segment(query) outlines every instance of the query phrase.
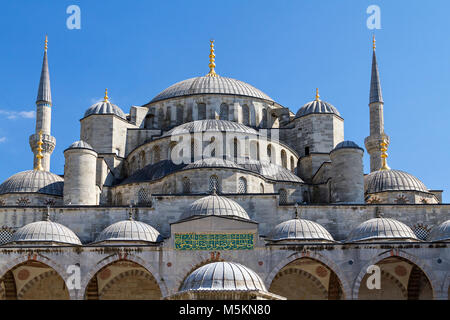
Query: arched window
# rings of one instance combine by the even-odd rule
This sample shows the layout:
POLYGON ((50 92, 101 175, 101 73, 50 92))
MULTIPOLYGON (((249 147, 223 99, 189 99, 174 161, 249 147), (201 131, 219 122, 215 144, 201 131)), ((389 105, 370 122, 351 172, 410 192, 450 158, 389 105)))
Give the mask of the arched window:
POLYGON ((267 111, 264 107, 262 110, 262 116, 261 127, 266 128, 267 128, 267 111))
POLYGON ((119 191, 116 195, 116 201, 115 201, 118 206, 122 205, 122 193, 120 192, 119 191))
POLYGON ((239 179, 238 188, 238 193, 247 193, 247 181, 244 177, 240 177, 239 179))
POLYGON ((210 144, 212 149, 211 150, 211 157, 215 157, 216 155, 216 150, 215 137, 211 137, 210 144))
POLYGON ((184 177, 182 181, 183 191, 183 193, 191 193, 191 188, 190 179, 188 177, 184 177))
POLYGON ((238 154, 238 142, 237 138, 234 138, 233 141, 233 157, 235 162, 237 162, 238 154))
POLYGON ((263 183, 260 183, 260 193, 262 193, 263 195, 264 191, 264 187, 263 183))
POLYGON ((269 144, 267 147, 267 153, 268 161, 271 162, 272 162, 272 146, 269 144))
POLYGON ((290 157, 290 162, 291 172, 294 173, 295 173, 295 161, 293 156, 290 157))
POLYGON ((250 123, 250 114, 248 105, 244 104, 242 108, 242 112, 243 116, 242 123, 245 125, 249 125, 250 123))
POLYGON ((220 192, 219 178, 215 175, 211 175, 209 181, 209 191, 212 192, 214 191, 212 190, 216 190, 216 192, 220 192))
POLYGON ((199 103, 197 107, 198 107, 198 120, 202 120, 206 119, 206 104, 202 103, 199 103))
POLYGON ((145 165, 145 152, 146 151, 142 150, 139 155, 140 167, 141 168, 143 168, 145 165))
POLYGON ((219 119, 222 120, 227 120, 229 119, 228 115, 229 109, 227 104, 221 104, 220 109, 219 119))
POLYGON ((287 204, 287 192, 286 190, 282 188, 283 189, 279 189, 279 204, 287 204))
POLYGON ((165 125, 166 127, 167 125, 167 127, 171 125, 171 108, 169 105, 166 110, 165 125))
POLYGON ((176 123, 178 124, 182 124, 183 122, 183 106, 179 105, 176 108, 176 123))
POLYGON ((148 190, 144 188, 140 188, 137 195, 138 200, 138 204, 141 205, 146 205, 150 204, 151 200, 150 201, 150 196, 148 190))
POLYGON ((161 159, 160 153, 160 149, 159 146, 154 146, 152 150, 152 157, 153 159, 152 164, 159 162, 161 159))
POLYGON ((281 150, 281 161, 282 167, 287 168, 287 157, 286 152, 283 148, 283 150, 281 150))
POLYGON ((145 119, 145 128, 151 129, 155 128, 155 118, 154 114, 148 114, 145 119))

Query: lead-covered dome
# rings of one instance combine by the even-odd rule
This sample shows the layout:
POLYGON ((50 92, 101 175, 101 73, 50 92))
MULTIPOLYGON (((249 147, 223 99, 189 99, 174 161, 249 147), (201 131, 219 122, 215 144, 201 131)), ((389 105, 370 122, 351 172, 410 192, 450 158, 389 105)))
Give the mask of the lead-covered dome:
POLYGON ((412 191, 429 192, 425 185, 416 177, 408 173, 398 170, 388 169, 390 170, 380 170, 372 172, 364 177, 365 181, 366 188, 365 193, 372 193, 388 191, 412 191))
POLYGON ((450 220, 447 220, 439 225, 434 227, 431 231, 429 236, 428 236, 427 240, 432 241, 449 241, 450 239, 450 220))
POLYGON ((273 100, 267 95, 258 89, 242 81, 230 78, 218 76, 212 77, 202 76, 198 77, 192 78, 176 83, 164 90, 151 100, 149 103, 151 103, 172 98, 192 95, 207 94, 219 94, 243 96, 261 99, 273 102, 273 100))
POLYGON ((334 240, 330 233, 322 226, 316 222, 304 219, 295 218, 281 223, 276 226, 275 227, 268 237, 268 240, 273 241, 293 240, 310 241, 315 241, 334 242, 334 240))
POLYGON ((212 157, 208 158, 200 159, 196 161, 185 166, 184 169, 188 169, 207 168, 226 168, 243 169, 243 168, 234 162, 229 160, 223 159, 221 158, 212 157))
POLYGON ((297 118, 311 114, 334 114, 340 117, 340 113, 338 111, 334 106, 327 102, 323 101, 319 99, 316 99, 303 105, 297 112, 295 118, 297 118))
POLYGON ((106 241, 119 242, 127 241, 140 242, 150 242, 154 243, 162 240, 160 233, 154 228, 148 224, 130 219, 128 220, 120 221, 109 226, 104 229, 96 238, 95 242, 102 242, 106 241))
POLYGON ((346 140, 339 143, 334 147, 332 151, 348 148, 359 149, 363 151, 365 150, 359 146, 359 145, 354 142, 349 140, 346 140))
POLYGON ((258 135, 258 132, 255 130, 242 124, 236 122, 225 120, 221 120, 209 119, 207 120, 198 120, 186 123, 178 126, 170 130, 163 135, 163 137, 167 136, 185 134, 204 132, 236 132, 248 134, 258 135))
POLYGON ((42 243, 60 244, 81 245, 80 240, 72 230, 58 223, 48 220, 44 220, 28 224, 18 229, 13 235, 9 243, 12 244, 26 244, 33 243, 37 244, 42 243))
POLYGON ((85 111, 84 117, 95 114, 97 115, 101 115, 112 114, 126 120, 126 116, 124 112, 116 105, 111 103, 110 101, 105 99, 105 100, 94 104, 85 111))
POLYGON ((215 194, 213 194, 206 197, 197 200, 193 202, 185 212, 181 215, 180 219, 182 220, 190 217, 197 216, 208 216, 212 215, 219 216, 229 216, 236 217, 249 220, 250 219, 246 211, 236 202, 232 200, 222 196, 215 194))
POLYGON ((79 140, 74 142, 65 150, 70 149, 87 149, 94 150, 92 146, 86 142, 82 140, 79 140))
POLYGON ((58 196, 62 196, 63 194, 64 179, 61 177, 48 171, 38 170, 28 170, 13 175, 0 185, 0 194, 19 193, 38 193, 58 196))
POLYGON ((213 262, 205 265, 193 271, 185 280, 182 285, 180 290, 181 292, 190 291, 251 291, 256 290, 267 291, 261 278, 252 270, 238 263, 230 262, 213 262))
POLYGON ((379 240, 388 241, 394 240, 397 241, 418 241, 417 237, 411 229, 411 228, 399 221, 393 219, 387 218, 374 218, 360 224, 359 226, 352 230, 346 242, 373 241, 379 240))

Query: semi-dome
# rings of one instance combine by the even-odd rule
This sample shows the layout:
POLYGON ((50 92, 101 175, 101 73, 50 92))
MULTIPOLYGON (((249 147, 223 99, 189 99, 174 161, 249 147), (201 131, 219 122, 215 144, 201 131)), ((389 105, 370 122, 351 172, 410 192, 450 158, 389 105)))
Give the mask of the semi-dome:
POLYGON ((154 164, 150 164, 132 174, 132 175, 123 180, 120 184, 122 185, 125 184, 143 182, 147 182, 151 181, 158 180, 185 167, 187 165, 182 163, 180 164, 175 164, 170 160, 162 160, 154 164))
POLYGON ((73 231, 66 227, 58 223, 46 220, 28 224, 20 228, 13 234, 11 239, 9 243, 15 244, 44 243, 60 244, 81 245, 80 239, 76 235, 73 231))
POLYGON ((190 291, 251 291, 256 290, 267 291, 262 279, 252 270, 238 263, 230 262, 215 262, 204 265, 193 271, 185 280, 182 285, 180 290, 181 292, 190 291))
POLYGON ((427 240, 432 241, 449 241, 450 239, 450 220, 447 220, 439 225, 434 227, 431 231, 427 239, 427 240))
POLYGON ((218 94, 244 96, 261 99, 273 102, 273 100, 267 95, 258 89, 242 81, 230 78, 218 76, 214 77, 202 76, 200 77, 191 78, 174 84, 164 90, 151 100, 149 103, 153 103, 159 101, 177 97, 204 94, 218 94))
POLYGON ((70 149, 88 149, 93 150, 93 147, 91 145, 86 142, 82 140, 79 140, 74 142, 65 150, 70 149))
POLYGON ((94 104, 85 111, 84 117, 95 114, 99 115, 104 114, 112 114, 117 116, 123 119, 126 119, 126 116, 124 112, 116 105, 111 103, 106 96, 105 100, 102 101, 94 104))
POLYGON ((221 158, 211 157, 209 158, 200 159, 194 162, 187 165, 184 169, 209 168, 232 168, 243 169, 243 168, 234 162, 229 160, 223 159, 221 158))
POLYGON ((334 147, 332 151, 333 151, 346 148, 350 148, 359 149, 364 151, 364 149, 359 146, 359 145, 352 141, 348 140, 347 140, 339 143, 334 147))
POLYGON ((295 118, 297 118, 308 115, 309 114, 334 114, 340 117, 340 113, 338 111, 334 106, 327 102, 323 101, 319 99, 316 99, 303 105, 297 112, 295 118))
POLYGON ((151 226, 147 224, 142 222, 130 219, 117 222, 105 228, 97 237, 95 241, 96 242, 112 241, 117 242, 127 241, 146 242, 158 242, 162 240, 160 233, 156 229, 151 226))
POLYGON ((62 196, 63 194, 64 179, 61 177, 48 171, 38 170, 28 170, 13 175, 0 185, 0 194, 19 193, 38 193, 51 195, 62 196))
POLYGON ((214 194, 208 196, 197 200, 192 203, 185 212, 181 215, 180 219, 182 220, 190 217, 197 216, 208 216, 212 215, 219 216, 228 216, 237 217, 243 219, 250 219, 246 211, 236 202, 232 200, 214 193, 214 194))
POLYGON ((304 183, 304 181, 289 170, 281 166, 272 163, 268 161, 248 160, 241 164, 240 164, 243 168, 257 173, 269 179, 279 181, 293 182, 304 183))
POLYGON ((377 240, 389 241, 393 240, 408 241, 414 240, 418 241, 417 237, 411 229, 411 228, 401 222, 394 219, 386 218, 374 218, 360 224, 359 226, 352 230, 346 242, 372 241, 377 240))
POLYGON ((198 120, 186 123, 178 126, 170 130, 163 135, 164 136, 178 135, 190 133, 209 132, 236 132, 240 133, 258 135, 257 131, 249 127, 239 123, 231 121, 225 120, 221 120, 209 119, 207 120, 198 120))
POLYGON ((295 218, 281 223, 276 226, 275 227, 268 237, 268 240, 273 241, 293 240, 312 241, 317 241, 334 242, 334 240, 330 233, 321 225, 313 221, 308 220, 304 219, 295 218))
POLYGON ((372 193, 388 191, 412 191, 429 192, 425 185, 416 177, 408 173, 398 170, 388 169, 390 170, 380 170, 372 172, 365 176, 366 193, 372 193))

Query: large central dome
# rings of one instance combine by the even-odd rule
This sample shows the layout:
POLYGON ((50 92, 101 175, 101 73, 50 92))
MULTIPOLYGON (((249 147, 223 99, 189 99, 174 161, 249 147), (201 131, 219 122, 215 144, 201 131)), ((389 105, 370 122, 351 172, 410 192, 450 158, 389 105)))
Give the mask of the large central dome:
POLYGON ((247 83, 235 79, 218 76, 212 77, 202 76, 200 77, 192 78, 176 83, 164 90, 151 100, 150 103, 177 97, 202 94, 224 94, 244 96, 262 99, 273 102, 272 98, 271 98, 263 92, 247 83))

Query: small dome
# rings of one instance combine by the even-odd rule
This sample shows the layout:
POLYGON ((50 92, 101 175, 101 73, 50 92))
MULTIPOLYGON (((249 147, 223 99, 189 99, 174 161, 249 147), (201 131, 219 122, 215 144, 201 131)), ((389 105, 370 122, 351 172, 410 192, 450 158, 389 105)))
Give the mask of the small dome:
POLYGON ((0 194, 19 193, 37 193, 60 196, 63 196, 64 179, 59 176, 48 171, 36 170, 28 170, 13 175, 0 185, 0 194))
POLYGON ((304 219, 299 219, 295 218, 281 223, 276 226, 275 227, 268 238, 268 240, 274 241, 289 240, 297 240, 334 242, 333 238, 327 230, 322 226, 316 222, 304 219))
POLYGON ((207 216, 211 215, 220 216, 232 216, 244 219, 250 219, 248 215, 244 209, 236 202, 232 200, 222 196, 215 194, 213 194, 206 197, 197 200, 192 203, 186 211, 181 215, 180 220, 195 216, 207 216))
POLYGON ((201 76, 201 77, 192 78, 176 83, 164 90, 151 100, 149 103, 153 103, 159 101, 177 97, 205 94, 217 94, 245 96, 266 100, 273 102, 271 98, 261 91, 250 85, 244 82, 234 79, 220 76, 214 77, 201 76))
POLYGON ((113 114, 121 118, 126 120, 126 116, 122 110, 116 105, 113 104, 109 101, 102 101, 97 103, 96 103, 89 108, 87 110, 84 115, 84 117, 95 114, 113 114))
POLYGON ((145 223, 139 221, 131 220, 124 220, 113 224, 104 229, 98 236, 95 242, 112 241, 137 241, 154 242, 158 242, 162 240, 160 234, 156 229, 149 225, 145 223))
POLYGON ((432 241, 449 241, 450 239, 450 220, 447 220, 439 225, 434 227, 430 233, 427 240, 432 241))
POLYGON ((297 112, 295 118, 297 118, 308 115, 309 114, 334 114, 340 117, 340 114, 336 108, 332 105, 327 102, 320 100, 314 100, 312 101, 307 103, 300 108, 297 112))
POLYGON ((350 148, 354 148, 359 149, 364 151, 364 149, 359 146, 354 142, 349 140, 345 140, 347 141, 343 141, 337 144, 332 151, 338 150, 339 149, 350 148))
POLYGON ((387 241, 392 240, 400 240, 405 241, 414 240, 418 240, 418 239, 412 230, 408 226, 403 223, 393 219, 387 218, 374 218, 369 220, 362 223, 351 232, 346 242, 370 241, 373 240, 383 240, 387 241))
POLYGON ((87 149, 94 150, 91 145, 90 146, 87 142, 80 140, 74 142, 65 150, 70 149, 87 149))
POLYGON ((221 120, 209 119, 207 120, 198 120, 186 123, 178 126, 166 132, 163 136, 179 135, 183 134, 205 132, 236 132, 248 134, 258 135, 257 131, 251 128, 239 123, 226 120, 221 120))
POLYGON ((231 262, 213 262, 205 265, 193 271, 185 280, 179 292, 190 291, 200 291, 204 290, 213 291, 228 291, 232 290, 239 291, 251 291, 256 290, 267 291, 262 279, 252 270, 240 264, 231 262))
POLYGON ((244 169, 234 162, 229 160, 218 158, 213 157, 209 158, 201 159, 187 165, 184 169, 205 168, 237 168, 244 169))
POLYGON ((429 192, 425 185, 416 177, 408 173, 398 170, 389 169, 391 170, 380 170, 372 172, 365 176, 366 193, 372 193, 388 191, 412 191, 429 192))
POLYGON ((81 244, 80 240, 73 231, 66 227, 60 224, 48 220, 46 221, 40 221, 31 223, 24 226, 18 229, 13 235, 9 243, 17 243, 15 244, 34 242, 32 243, 49 242, 60 244, 82 245, 81 244))

